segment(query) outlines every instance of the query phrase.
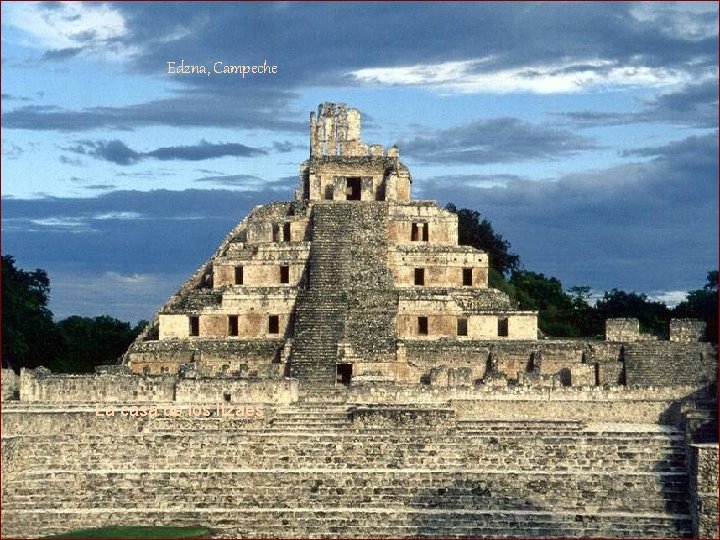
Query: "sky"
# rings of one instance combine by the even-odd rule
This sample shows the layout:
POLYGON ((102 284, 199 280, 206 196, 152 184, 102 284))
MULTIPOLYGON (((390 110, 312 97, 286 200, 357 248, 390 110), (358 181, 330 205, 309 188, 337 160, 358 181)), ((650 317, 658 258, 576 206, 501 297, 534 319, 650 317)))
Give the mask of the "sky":
POLYGON ((324 101, 343 102, 362 111, 364 142, 397 146, 413 177, 413 196, 478 210, 510 243, 526 269, 557 277, 567 287, 586 285, 598 294, 614 288, 642 293, 672 305, 705 284, 706 273, 718 266, 718 6, 716 2, 418 3, 1 2, 2 252, 24 269, 45 268, 51 283, 50 307, 56 317, 109 315, 132 322, 151 318, 160 305, 214 252, 227 233, 256 205, 293 198, 301 162, 309 156, 308 115, 324 101), (214 73, 213 66, 265 64, 276 73, 214 73), (168 65, 204 66, 208 73, 171 73, 168 65))

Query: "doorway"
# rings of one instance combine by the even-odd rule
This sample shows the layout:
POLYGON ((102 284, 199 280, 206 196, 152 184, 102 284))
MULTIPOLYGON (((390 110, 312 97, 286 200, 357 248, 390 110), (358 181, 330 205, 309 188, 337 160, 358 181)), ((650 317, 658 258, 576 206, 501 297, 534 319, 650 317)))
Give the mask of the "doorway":
POLYGON ((347 180, 347 200, 361 200, 361 178, 357 177, 348 177, 347 180))
POLYGON ((349 385, 352 377, 352 364, 337 364, 336 373, 336 382, 345 385, 349 385))

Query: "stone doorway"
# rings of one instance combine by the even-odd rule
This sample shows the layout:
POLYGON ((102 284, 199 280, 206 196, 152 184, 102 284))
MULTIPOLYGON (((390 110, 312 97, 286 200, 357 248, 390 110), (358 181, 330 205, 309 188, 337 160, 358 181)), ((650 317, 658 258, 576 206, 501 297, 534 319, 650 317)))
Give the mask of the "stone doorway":
POLYGON ((352 377, 352 364, 337 364, 336 371, 336 384, 349 385, 352 377))
POLYGON ((361 178, 357 177, 348 177, 347 180, 347 197, 346 195, 348 201, 353 200, 361 201, 361 178))

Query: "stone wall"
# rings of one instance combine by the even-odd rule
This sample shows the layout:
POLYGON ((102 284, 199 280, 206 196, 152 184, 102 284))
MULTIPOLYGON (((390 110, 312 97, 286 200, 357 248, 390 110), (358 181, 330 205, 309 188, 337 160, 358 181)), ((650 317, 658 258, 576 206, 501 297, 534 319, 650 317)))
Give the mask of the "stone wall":
POLYGON ((2 393, 2 401, 17 399, 19 390, 19 379, 16 373, 11 369, 7 369, 3 368, 1 377, 2 393))
POLYGON ((624 344, 624 356, 626 384, 631 385, 666 386, 689 384, 701 384, 717 380, 717 346, 713 344, 694 342, 681 343, 666 341, 639 341, 624 344))
POLYGON ((498 388, 484 385, 446 388, 441 386, 417 385, 400 385, 376 382, 372 384, 357 384, 350 387, 348 400, 360 404, 384 403, 391 404, 420 403, 434 405, 444 405, 451 403, 460 419, 492 419, 501 420, 546 419, 572 419, 589 422, 628 423, 679 425, 683 422, 679 404, 706 396, 706 391, 693 386, 646 388, 628 388, 623 386, 582 388, 568 387, 550 388, 514 387, 498 388))
POLYGON ((180 403, 290 403, 298 400, 298 385, 296 380, 289 379, 269 380, 213 379, 198 379, 196 380, 181 380, 177 382, 175 390, 175 402, 180 403))
POLYGON ((632 341, 636 341, 640 339, 639 319, 631 318, 611 318, 606 320, 605 325, 605 339, 608 341, 627 342, 632 341))
POLYGON ((182 367, 195 363, 197 375, 201 377, 223 376, 264 377, 274 378, 278 376, 278 370, 284 360, 285 340, 281 338, 244 340, 234 339, 221 340, 203 339, 148 341, 135 345, 132 352, 128 354, 128 367, 133 373, 143 375, 178 374, 182 367))
POLYGON ((124 403, 177 403, 199 402, 288 403, 297 399, 297 381, 289 379, 228 379, 224 378, 212 379, 179 379, 174 376, 104 375, 57 375, 23 369, 20 378, 20 401, 24 403, 124 403))
POLYGON ((72 375, 48 374, 22 369, 20 377, 20 399, 24 402, 44 402, 48 403, 71 402, 169 402, 173 401, 176 378, 171 376, 145 377, 130 375, 72 375))
POLYGON ((458 234, 457 215, 438 207, 434 201, 414 201, 405 204, 391 203, 389 209, 388 240, 395 245, 418 246, 426 245, 435 247, 442 246, 451 246, 457 248, 458 234), (416 236, 413 238, 413 225, 416 225, 416 236), (425 227, 427 231, 427 238, 425 238, 424 231, 425 227))
MULTIPOLYGON (((605 424, 553 418, 552 399, 534 401, 535 418, 503 420, 468 415, 464 402, 426 406, 369 404, 350 407, 344 420, 332 415, 326 403, 284 409, 285 425, 270 420, 223 429, 214 419, 198 418, 186 423, 175 421, 150 431, 127 419, 130 429, 113 433, 59 431, 48 437, 33 435, 16 459, 17 471, 3 482, 2 531, 5 537, 37 537, 83 527, 118 525, 206 525, 223 537, 425 537, 681 537, 690 535, 690 515, 687 507, 684 439, 680 430, 645 423, 605 424)), ((556 393, 575 397, 563 402, 566 411, 581 410, 591 403, 600 404, 609 394, 574 390, 556 393)), ((512 405, 512 393, 499 390, 486 395, 512 405)), ((492 413, 492 401, 476 403, 475 411, 492 413)), ((670 391, 657 390, 654 397, 670 397, 670 391)), ((654 393, 634 391, 635 398, 654 393)))
POLYGON ((675 342, 695 342, 704 340, 706 333, 706 322, 698 319, 671 319, 670 323, 669 340, 675 342))
POLYGON ((692 521, 694 538, 715 539, 720 537, 720 531, 718 521, 719 500, 718 495, 718 443, 713 444, 694 444, 690 446, 689 465, 690 497, 690 510, 692 521))

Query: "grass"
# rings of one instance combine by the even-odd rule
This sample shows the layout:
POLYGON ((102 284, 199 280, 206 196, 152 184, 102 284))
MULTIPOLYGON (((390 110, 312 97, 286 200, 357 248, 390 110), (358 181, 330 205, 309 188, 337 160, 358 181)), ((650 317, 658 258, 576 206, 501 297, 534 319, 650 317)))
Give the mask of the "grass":
POLYGON ((105 527, 73 530, 66 533, 49 536, 44 538, 109 538, 136 539, 155 538, 177 539, 194 538, 207 538, 210 532, 206 527, 183 527, 161 526, 112 526, 110 527, 105 527))

